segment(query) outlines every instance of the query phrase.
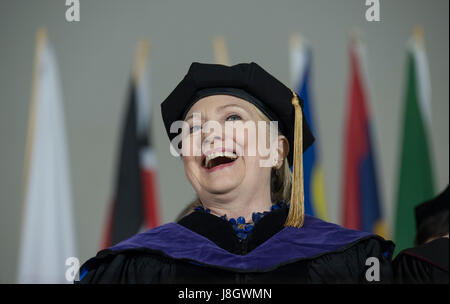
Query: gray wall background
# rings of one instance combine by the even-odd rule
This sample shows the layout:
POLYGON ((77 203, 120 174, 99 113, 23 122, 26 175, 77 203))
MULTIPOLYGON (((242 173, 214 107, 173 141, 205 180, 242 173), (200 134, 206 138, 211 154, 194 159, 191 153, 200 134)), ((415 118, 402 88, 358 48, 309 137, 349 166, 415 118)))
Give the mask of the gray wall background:
POLYGON ((324 0, 298 0, 160 1, 81 0, 81 22, 65 22, 65 1, 46 1, 0 0, 0 282, 14 282, 16 277, 21 211, 25 146, 36 30, 41 26, 46 26, 59 63, 64 101, 72 180, 75 218, 79 257, 83 261, 95 254, 98 248, 107 206, 113 186, 119 135, 127 87, 137 42, 141 36, 149 37, 151 45, 151 95, 154 106, 152 130, 158 161, 158 178, 163 221, 170 222, 194 194, 185 178, 181 161, 175 160, 168 152, 169 145, 160 116, 159 105, 186 73, 191 61, 214 62, 211 41, 214 35, 223 35, 226 39, 232 63, 256 61, 289 86, 289 36, 296 31, 307 37, 313 48, 313 89, 318 140, 321 145, 330 220, 339 223, 340 213, 342 143, 346 101, 348 66, 348 31, 356 25, 363 31, 368 51, 367 62, 371 83, 370 109, 372 113, 374 140, 378 161, 379 180, 384 211, 391 229, 394 213, 394 198, 398 165, 406 59, 405 44, 415 25, 420 24, 424 28, 432 85, 432 146, 438 191, 442 190, 449 181, 449 2, 445 0, 407 0, 381 1, 381 22, 367 22, 364 18, 366 7, 363 0, 328 1, 324 0))

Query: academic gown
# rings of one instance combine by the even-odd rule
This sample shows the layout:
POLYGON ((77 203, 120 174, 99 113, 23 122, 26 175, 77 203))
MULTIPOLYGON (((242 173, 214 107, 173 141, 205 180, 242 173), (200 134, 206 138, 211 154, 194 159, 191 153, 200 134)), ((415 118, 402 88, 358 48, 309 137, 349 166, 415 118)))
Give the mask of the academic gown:
POLYGON ((389 283, 393 281, 393 274, 391 261, 394 245, 379 236, 338 226, 306 215, 303 228, 283 227, 288 214, 288 208, 284 207, 267 214, 258 221, 246 239, 241 242, 231 224, 223 219, 209 213, 196 211, 184 217, 177 223, 169 223, 136 235, 110 248, 101 251, 81 266, 79 283, 368 283, 366 272, 372 274, 371 282, 389 283), (365 262, 370 257, 378 258, 378 263, 365 262), (373 276, 376 270, 379 277, 373 276))
POLYGON ((437 239, 419 246, 401 251, 394 260, 393 264, 396 282, 401 283, 449 283, 449 238, 439 238, 437 239))

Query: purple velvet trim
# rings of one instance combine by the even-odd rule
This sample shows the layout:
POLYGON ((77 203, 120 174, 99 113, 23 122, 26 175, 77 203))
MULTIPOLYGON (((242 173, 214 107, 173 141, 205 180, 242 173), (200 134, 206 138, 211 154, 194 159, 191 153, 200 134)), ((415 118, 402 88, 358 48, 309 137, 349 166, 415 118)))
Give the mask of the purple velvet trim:
POLYGON ((176 223, 169 223, 136 235, 109 248, 114 251, 129 249, 146 248, 161 251, 175 259, 187 259, 202 264, 247 271, 252 270, 258 271, 271 269, 291 261, 315 256, 340 249, 353 242, 370 235, 370 233, 347 229, 335 224, 326 222, 311 216, 305 215, 304 227, 300 228, 286 227, 246 255, 239 255, 233 254, 219 247, 208 239, 176 223))

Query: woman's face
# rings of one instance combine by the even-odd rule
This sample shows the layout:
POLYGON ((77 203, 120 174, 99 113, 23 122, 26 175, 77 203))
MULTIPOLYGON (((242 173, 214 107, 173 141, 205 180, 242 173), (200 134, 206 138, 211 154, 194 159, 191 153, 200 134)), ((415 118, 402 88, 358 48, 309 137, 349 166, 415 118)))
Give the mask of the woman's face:
MULTIPOLYGON (((262 144, 269 150, 273 145, 269 144, 271 138, 267 127, 258 129, 258 121, 262 121, 252 104, 239 98, 226 95, 214 95, 203 98, 194 104, 187 114, 185 120, 189 125, 189 131, 183 139, 182 146, 182 158, 187 177, 200 198, 207 199, 218 195, 232 193, 238 194, 243 193, 252 193, 262 186, 270 188, 270 181, 271 165, 261 166, 261 161, 269 162, 267 152, 263 156, 257 146, 262 144), (258 136, 265 136, 261 133, 266 133, 265 140, 258 140, 258 136), (233 125, 234 131, 230 132, 227 126, 233 125), (249 130, 253 124, 256 130, 249 130), (186 144, 186 140, 191 144, 186 144)), ((279 139, 275 137, 275 144, 279 139)), ((265 126, 269 125, 264 121, 265 126)))

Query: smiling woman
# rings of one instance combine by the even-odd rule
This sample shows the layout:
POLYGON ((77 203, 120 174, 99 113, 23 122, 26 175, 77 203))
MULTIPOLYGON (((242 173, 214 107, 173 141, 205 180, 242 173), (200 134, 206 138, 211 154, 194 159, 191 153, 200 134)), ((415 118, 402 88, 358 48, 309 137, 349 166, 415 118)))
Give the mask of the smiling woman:
POLYGON ((286 137, 274 129, 277 137, 270 139, 270 120, 254 105, 242 99, 228 95, 212 95, 201 99, 189 110, 185 120, 189 125, 191 131, 185 140, 196 141, 202 153, 200 157, 190 156, 190 151, 183 151, 183 160, 187 178, 193 186, 198 196, 188 209, 183 211, 183 215, 192 212, 197 206, 207 207, 211 213, 222 216, 226 214, 234 218, 242 215, 249 223, 253 212, 262 212, 270 209, 274 202, 288 201, 291 191, 291 174, 288 163, 287 156, 289 145, 286 137), (219 127, 214 133, 205 131, 207 122, 194 127, 192 120, 195 112, 209 122, 216 121, 219 127), (228 194, 235 197, 223 197, 228 194), (265 159, 268 166, 263 166, 265 159), (197 135, 197 140, 192 138, 197 135), (261 187, 262 184, 269 187, 261 187), (243 201, 247 204, 239 203, 243 201))
POLYGON ((180 150, 186 176, 199 198, 185 210, 176 223, 169 223, 144 232, 100 252, 82 266, 80 274, 81 283, 219 283, 310 283, 345 283, 390 282, 392 278, 391 260, 393 244, 376 235, 344 228, 304 214, 302 154, 315 140, 303 118, 302 102, 296 94, 255 63, 230 66, 193 63, 186 76, 162 104, 163 119, 172 147, 178 146, 174 140, 180 135, 170 132, 173 123, 182 121, 185 126, 182 131, 180 150))

